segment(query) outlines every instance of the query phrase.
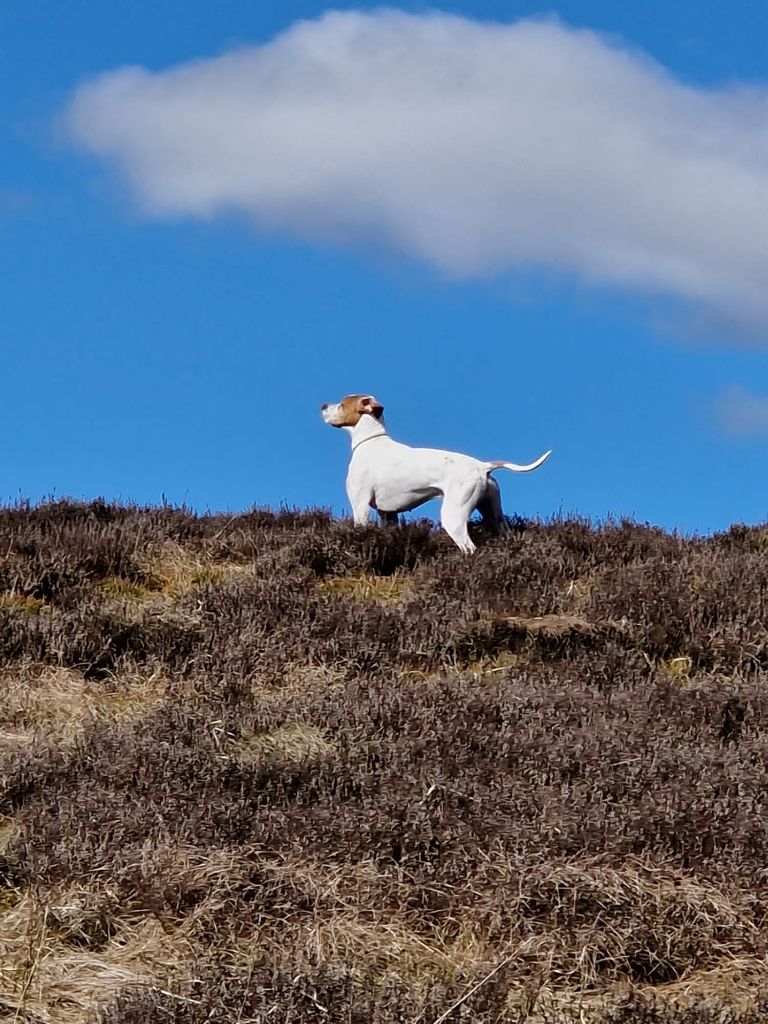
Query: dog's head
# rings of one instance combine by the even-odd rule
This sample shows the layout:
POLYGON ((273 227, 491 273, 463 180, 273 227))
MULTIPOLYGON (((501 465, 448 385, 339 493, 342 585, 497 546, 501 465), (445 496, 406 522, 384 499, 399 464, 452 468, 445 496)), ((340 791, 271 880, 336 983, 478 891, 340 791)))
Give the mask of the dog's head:
POLYGON ((384 412, 384 406, 372 395, 362 395, 358 394, 345 397, 339 402, 335 404, 322 403, 321 408, 321 415, 325 423, 337 427, 343 427, 354 428, 364 415, 370 415, 379 420, 384 412))

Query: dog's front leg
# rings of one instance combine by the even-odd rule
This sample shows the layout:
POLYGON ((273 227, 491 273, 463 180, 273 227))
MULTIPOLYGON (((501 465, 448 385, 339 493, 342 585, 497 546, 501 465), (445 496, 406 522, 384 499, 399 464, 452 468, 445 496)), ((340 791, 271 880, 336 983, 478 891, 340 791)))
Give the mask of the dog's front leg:
POLYGON ((363 526, 368 523, 371 510, 371 504, 373 495, 370 487, 364 485, 352 478, 347 480, 347 494, 352 510, 355 525, 363 526))
POLYGON ((368 500, 361 500, 357 502, 352 502, 353 517, 355 525, 360 526, 364 526, 369 522, 370 510, 370 504, 368 500))

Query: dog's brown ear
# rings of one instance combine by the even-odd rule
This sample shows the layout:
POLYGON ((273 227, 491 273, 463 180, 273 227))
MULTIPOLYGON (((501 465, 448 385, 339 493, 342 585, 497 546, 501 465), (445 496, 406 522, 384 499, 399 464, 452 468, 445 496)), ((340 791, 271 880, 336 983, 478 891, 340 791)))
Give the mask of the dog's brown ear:
POLYGON ((376 419, 380 418, 384 410, 383 406, 377 399, 369 395, 360 397, 358 409, 361 414, 367 413, 373 415, 376 419))

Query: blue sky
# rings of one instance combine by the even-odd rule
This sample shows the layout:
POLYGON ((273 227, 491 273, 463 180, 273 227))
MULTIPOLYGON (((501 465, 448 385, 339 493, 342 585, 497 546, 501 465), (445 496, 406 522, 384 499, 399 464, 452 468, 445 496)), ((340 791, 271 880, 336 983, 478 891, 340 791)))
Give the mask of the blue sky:
POLYGON ((3 256, 0 283, 4 354, 2 498, 106 497, 237 510, 255 505, 330 506, 342 513, 348 439, 321 424, 318 405, 352 391, 372 391, 384 402, 390 431, 400 440, 524 462, 553 447, 548 465, 526 478, 499 474, 507 512, 546 516, 559 510, 597 517, 622 514, 687 531, 708 531, 768 517, 768 314, 761 287, 768 269, 768 54, 768 7, 754 1, 708 6, 691 2, 442 3, 443 19, 421 4, 402 3, 396 16, 364 3, 333 5, 334 17, 322 4, 137 0, 128 5, 7 0, 0 9, 0 222, 3 256))

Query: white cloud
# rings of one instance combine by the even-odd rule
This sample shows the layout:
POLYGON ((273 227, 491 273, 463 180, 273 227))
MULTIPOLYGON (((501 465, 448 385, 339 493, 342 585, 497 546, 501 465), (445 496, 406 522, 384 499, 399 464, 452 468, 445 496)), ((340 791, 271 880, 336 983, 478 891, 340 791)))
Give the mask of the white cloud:
POLYGON ((733 384, 716 399, 715 408, 717 422, 724 433, 732 437, 751 438, 768 437, 768 397, 755 394, 738 385, 733 384))
POLYGON ((112 71, 79 87, 66 113, 69 132, 79 145, 117 165, 147 215, 208 217, 221 213, 244 213, 259 225, 309 238, 391 246, 452 275, 473 276, 534 267, 574 274, 589 281, 662 293, 694 304, 717 317, 768 327, 768 90, 728 88, 709 90, 682 83, 648 58, 599 36, 551 21, 481 22, 441 14, 411 15, 391 10, 365 14, 332 12, 315 21, 298 23, 270 42, 153 73, 134 67, 112 71))

